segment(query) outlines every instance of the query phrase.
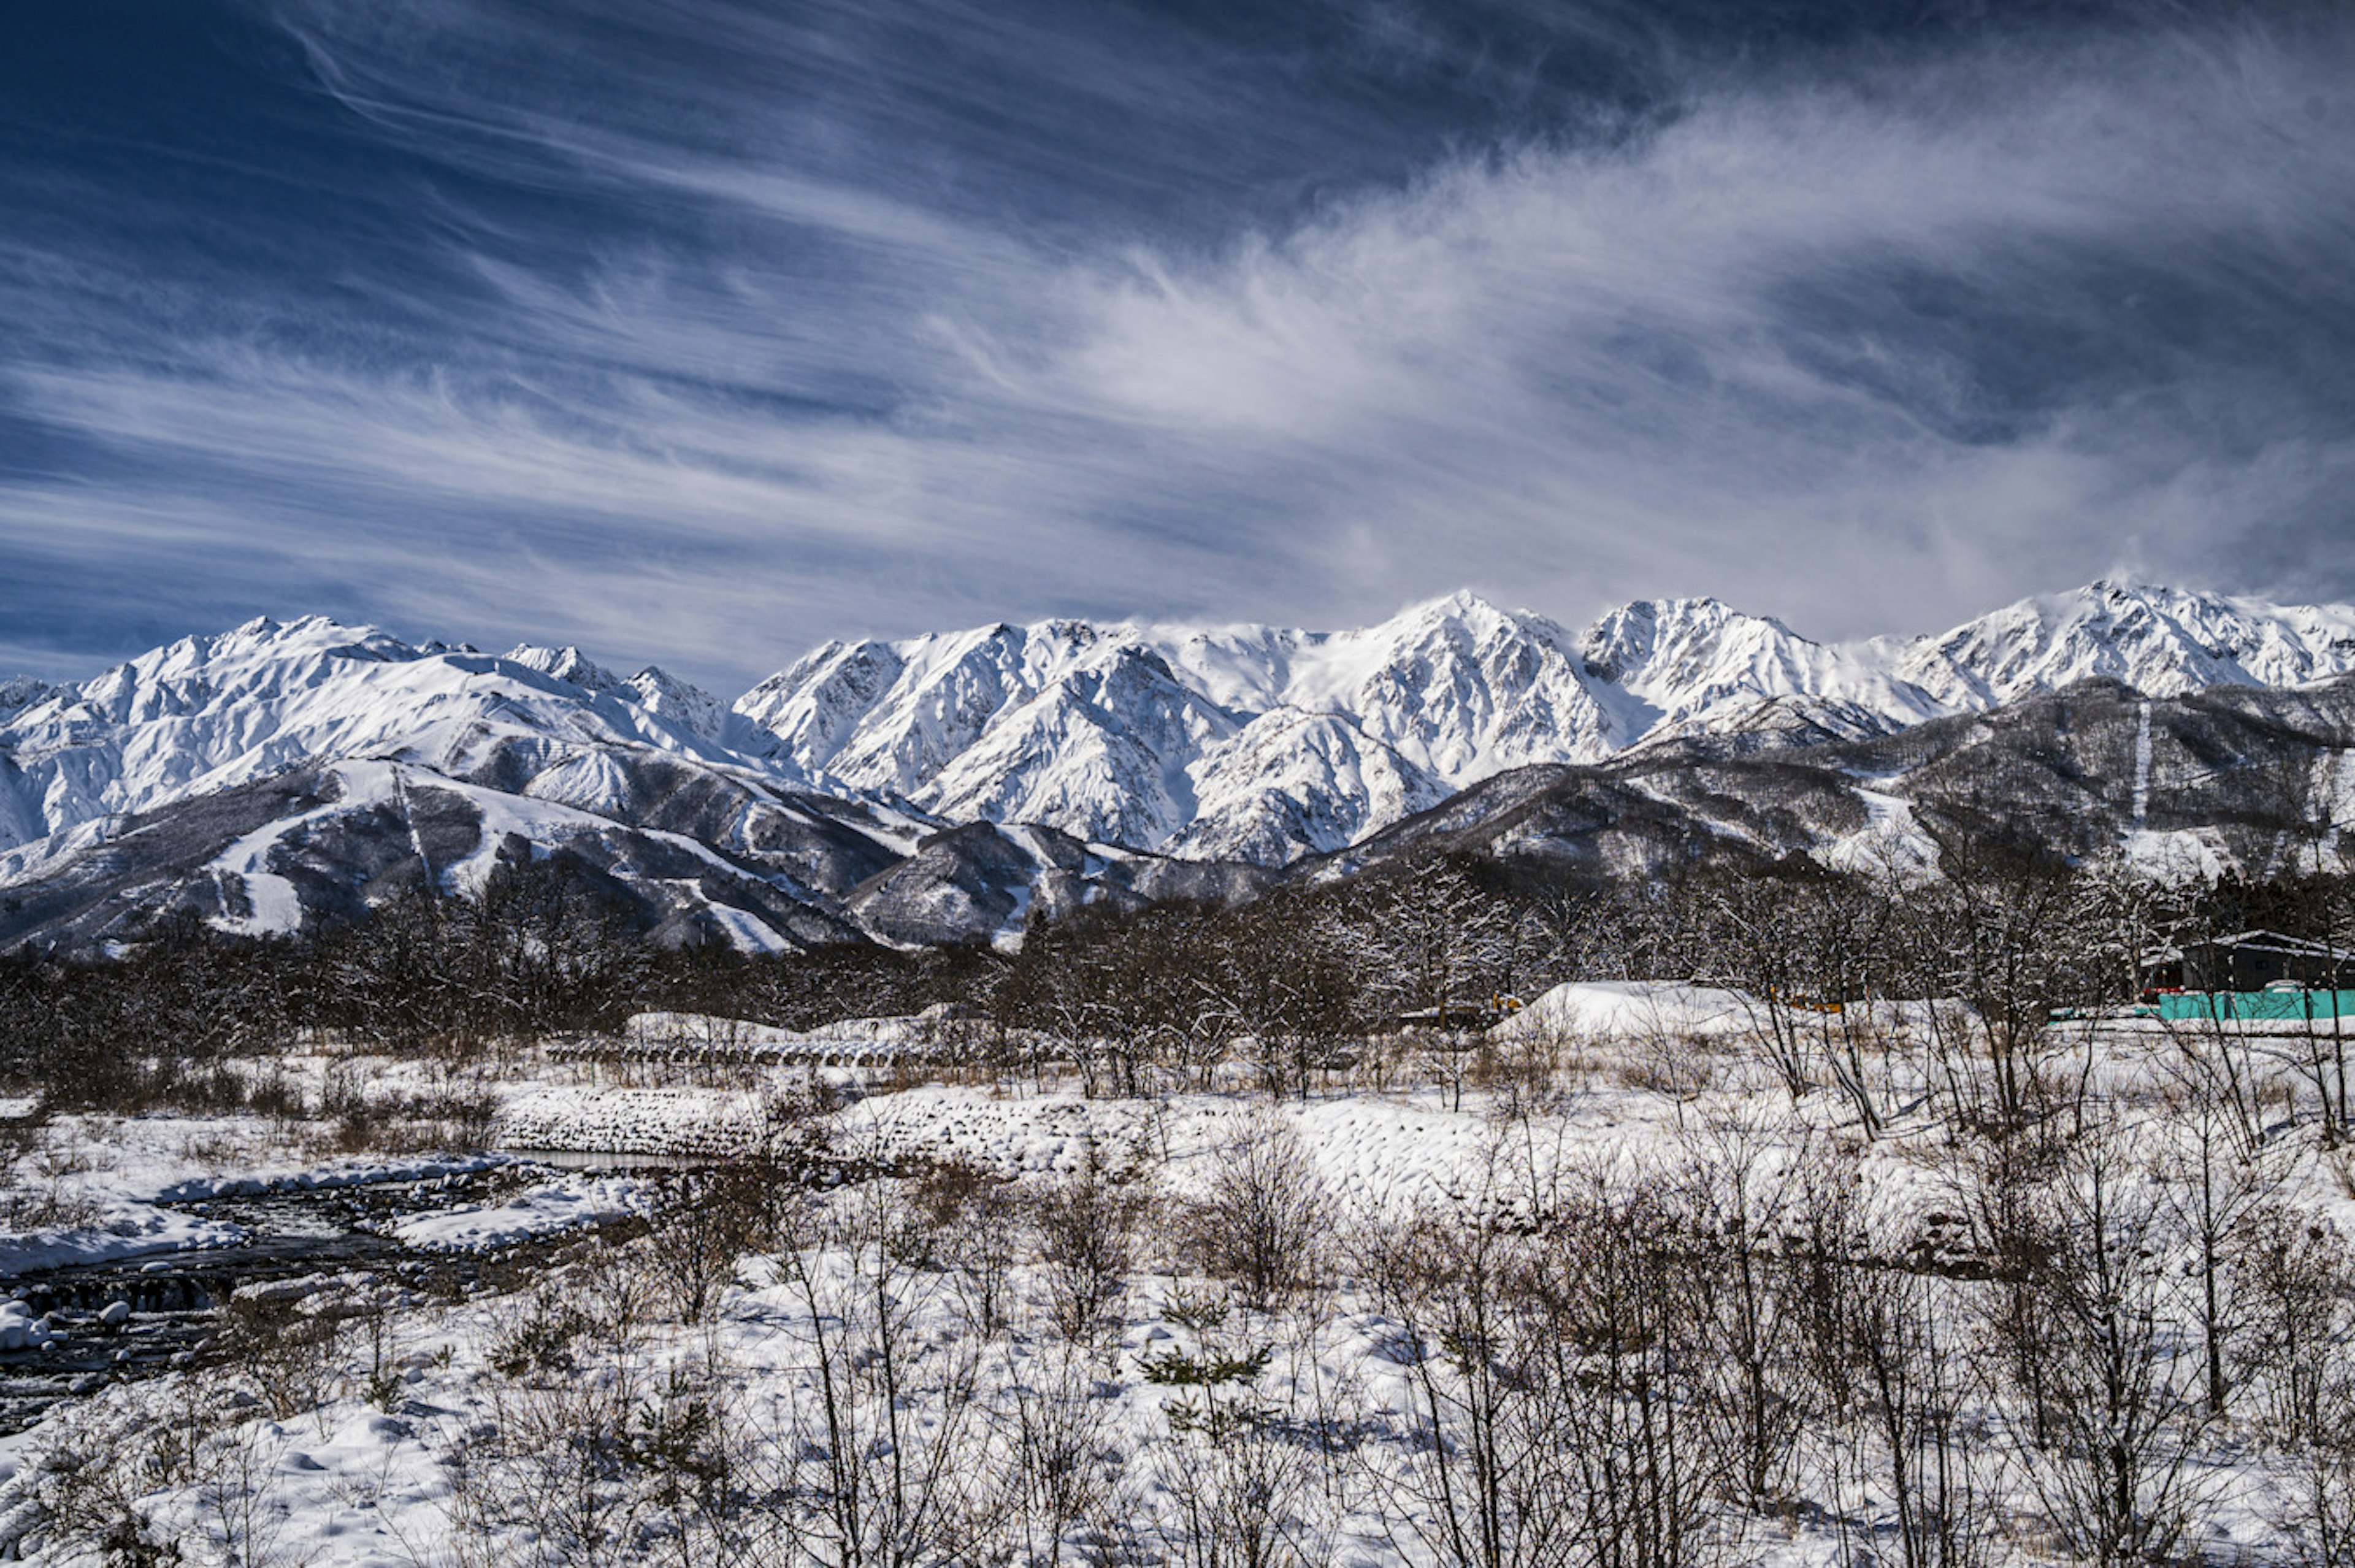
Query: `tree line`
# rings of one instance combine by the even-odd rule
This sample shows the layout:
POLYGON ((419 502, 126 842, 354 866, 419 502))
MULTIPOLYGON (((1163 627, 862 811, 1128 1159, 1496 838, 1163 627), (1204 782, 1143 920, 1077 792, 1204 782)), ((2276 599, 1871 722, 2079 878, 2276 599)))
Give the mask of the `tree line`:
MULTIPOLYGON (((1090 1093, 1125 1093, 1241 1071, 1273 1095, 1297 1094, 1367 1057, 1369 1038, 1422 1040, 1426 1061, 1460 1076, 1488 1067, 1461 1025, 1482 1007, 1567 980, 1689 979, 1772 1001, 1756 1021, 1788 1090, 1847 1094, 1868 1126, 1888 1109, 1887 1038, 1870 1003, 1939 997, 1954 1004, 1955 1053, 1975 1058, 1959 1115, 2016 1120, 2031 1113, 2040 1044, 2054 1015, 2115 1004, 2137 993, 2144 955, 2169 944, 2259 925, 2355 948, 2355 879, 2331 875, 2167 884, 2117 861, 2072 862, 1956 845, 1933 880, 1796 859, 1775 866, 1603 882, 1470 858, 1442 859, 1325 885, 1285 888, 1241 905, 1094 906, 1033 927, 1012 953, 978 945, 906 953, 864 944, 777 955, 745 955, 720 944, 663 948, 592 873, 561 857, 506 863, 471 897, 410 893, 356 920, 288 938, 244 939, 183 919, 107 959, 19 954, 0 960, 0 1080, 66 1104, 200 1098, 222 1058, 269 1054, 325 1032, 387 1051, 468 1056, 557 1035, 612 1030, 636 1010, 672 1008, 800 1029, 845 1017, 913 1013, 943 1003, 972 1022, 976 1064, 1003 1073, 1074 1069, 1090 1093)), ((2332 1132, 2350 1127, 2344 1048, 2333 1022, 2307 1042, 2302 1072, 2332 1132)), ((1943 1016, 1934 1008, 1917 1021, 1934 1036, 1943 1016)))

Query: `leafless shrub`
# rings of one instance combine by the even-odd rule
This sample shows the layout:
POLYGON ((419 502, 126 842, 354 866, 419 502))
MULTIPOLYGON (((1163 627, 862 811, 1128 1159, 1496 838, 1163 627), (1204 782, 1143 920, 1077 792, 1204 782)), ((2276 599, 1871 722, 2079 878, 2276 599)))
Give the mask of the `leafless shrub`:
POLYGON ((2249 1315, 2244 1373, 2264 1389, 2265 1430, 2286 1463, 2285 1505, 2277 1520, 2307 1568, 2355 1568, 2355 1258, 2334 1226, 2322 1216, 2272 1202, 2246 1215, 2235 1233, 2237 1273, 2249 1315))
POLYGON ((2241 1380, 2241 1338, 2247 1315, 2234 1234, 2281 1183, 2281 1150, 2266 1146, 2260 1128, 2232 1107, 2234 1096, 2211 1075, 2172 1063, 2180 1076, 2169 1085, 2160 1104, 2169 1125, 2181 1134, 2157 1163, 2155 1174, 2163 1184, 2169 1221, 2187 1244, 2195 1287, 2190 1307, 2201 1343, 2206 1411, 2211 1416, 2224 1416, 2241 1380))
POLYGON ((96 1223, 103 1215, 104 1208, 90 1192, 86 1179, 97 1168, 97 1156, 87 1138, 76 1136, 69 1125, 17 1124, 7 1126, 0 1151, 0 1224, 14 1230, 74 1228, 96 1223))
POLYGON ((264 1291, 233 1296, 224 1311, 209 1358, 238 1388, 254 1399, 275 1419, 286 1420, 315 1411, 336 1396, 346 1373, 345 1343, 347 1312, 324 1290, 311 1300, 264 1291))
POLYGON ((1406 1399, 1392 1442, 1362 1449, 1375 1510, 1401 1550, 1457 1568, 1544 1568, 1569 1561, 1578 1526, 1576 1482, 1561 1456, 1569 1431, 1558 1396, 1562 1385, 1547 1374, 1518 1295, 1529 1264, 1529 1244, 1485 1216, 1433 1208, 1370 1237, 1360 1265, 1382 1313, 1398 1326, 1388 1354, 1402 1370, 1406 1399))
POLYGON ((7 1184, 0 1187, 0 1227, 12 1231, 81 1228, 97 1223, 104 1215, 104 1207, 80 1185, 53 1175, 30 1185, 7 1184))
POLYGON ((2260 1204, 2240 1218, 2231 1235, 2235 1318, 2246 1326, 2235 1371, 2239 1379, 2259 1384, 2264 1398, 2264 1427, 2271 1439, 2291 1449, 2325 1432, 2327 1403, 2337 1361, 2355 1339, 2355 1257, 2328 1217, 2275 1200, 2260 1204))
POLYGON ((2007 1257, 2020 1286, 1995 1322, 2020 1427, 2034 1434, 2030 1474, 2050 1517, 2073 1550, 2103 1568, 2169 1562, 2180 1548, 2202 1501, 2196 1458, 2207 1422, 2201 1408, 2204 1369, 2180 1347, 2195 1339, 2176 1302, 2160 1201, 2137 1179, 2137 1162, 2120 1140, 2089 1136, 2061 1150, 2022 1212, 2007 1257))
POLYGON ((101 1403, 73 1413, 37 1459, 37 1470, 24 1488, 36 1503, 39 1516, 30 1533, 37 1547, 78 1549, 125 1568, 147 1568, 181 1562, 173 1529, 155 1519, 147 1504, 161 1488, 186 1485, 195 1471, 194 1455, 209 1427, 194 1407, 185 1407, 176 1421, 162 1422, 101 1403))
POLYGON ((512 1381, 567 1375, 579 1368, 575 1346, 592 1330, 594 1321, 589 1310, 552 1285, 534 1292, 522 1310, 514 1313, 488 1350, 486 1359, 493 1371, 512 1381))
POLYGON ((1714 1561, 1726 1541, 1713 1519, 1715 1501, 1734 1471, 1735 1444, 1709 1418, 1708 1371, 1713 1350, 1694 1301, 1702 1291, 1693 1255, 1676 1242, 1683 1223, 1678 1198, 1664 1181, 1641 1174, 1591 1167, 1565 1174, 1552 1221, 1542 1233, 1520 1287, 1535 1315, 1535 1351, 1560 1412, 1557 1427, 1573 1532, 1566 1561, 1581 1568, 1693 1568, 1714 1561))
POLYGON ((39 1506, 46 1554, 68 1561, 78 1552, 119 1567, 293 1568, 305 1560, 299 1542, 285 1539, 284 1517, 270 1495, 271 1477, 287 1442, 274 1427, 250 1418, 250 1402, 224 1403, 222 1388, 193 1381, 184 1384, 184 1398, 154 1409, 101 1403, 74 1412, 43 1455, 29 1490, 39 1506))
POLYGON ((641 1396, 638 1374, 631 1366, 607 1363, 560 1377, 495 1381, 489 1389, 490 1417, 443 1456, 452 1482, 452 1513, 462 1550, 479 1561, 527 1563, 538 1568, 605 1563, 622 1560, 652 1501, 639 1482, 634 1428, 641 1396))
POLYGON ((1961 1313, 1950 1284, 1936 1276, 1880 1263, 1859 1263, 1838 1269, 1830 1283, 1844 1299, 1858 1408, 1868 1438, 1863 1467, 1888 1500, 1902 1568, 1984 1568, 1995 1553, 1999 1472, 1990 1436, 1976 1408, 1981 1381, 1953 1328, 1961 1313))
POLYGON ((1233 1282, 1245 1304, 1264 1310, 1284 1303, 1322 1275, 1337 1211, 1313 1159, 1288 1121, 1278 1113, 1260 1108, 1245 1119, 1235 1139, 1218 1157, 1203 1199, 1184 1208, 1179 1218, 1186 1247, 1210 1276, 1233 1282))
POLYGON ((1550 1220, 1534 1234, 1501 1221, 1497 1203, 1465 1211, 1429 1211, 1372 1240, 1362 1265, 1383 1315, 1398 1327, 1388 1355, 1401 1370, 1406 1396, 1391 1442, 1357 1448, 1374 1509, 1401 1552, 1460 1568, 1691 1568, 1715 1561, 1727 1540, 1715 1499, 1739 1470, 1736 1435, 1710 1417, 1712 1341, 1697 1309, 1703 1266, 1681 1242, 1681 1198, 1658 1181, 1593 1168, 1562 1174, 1550 1220))
POLYGON ((799 1374, 775 1414, 784 1426, 787 1487, 813 1547, 824 1559, 844 1563, 887 1563, 912 1568, 962 1562, 970 1545, 993 1532, 1003 1494, 972 1462, 983 1433, 979 1387, 982 1349, 968 1337, 933 1335, 924 1323, 950 1288, 942 1275, 920 1265, 891 1243, 907 1226, 903 1192, 896 1183, 875 1179, 844 1193, 780 1254, 779 1268, 798 1309, 789 1330, 802 1349, 799 1374))
POLYGON ((1066 1340, 1089 1341, 1111 1326, 1132 1265, 1136 1228, 1149 1198, 1140 1182, 1115 1179, 1092 1142, 1084 1147, 1079 1170, 1044 1186, 1032 1199, 1031 1219, 1047 1285, 1050 1320, 1066 1340))
POLYGON ((2279 1522, 2286 1526, 2305 1568, 2349 1568, 2355 1563, 2355 1358, 2343 1340, 2333 1348, 2332 1363, 2318 1390, 2314 1429, 2289 1446, 2287 1503, 2279 1522))
POLYGON ((415 1120, 417 1136, 423 1147, 461 1149, 481 1148, 488 1145, 491 1126, 502 1101, 496 1093, 479 1088, 450 1085, 417 1098, 408 1109, 415 1120))
POLYGON ((1411 1037, 1402 1032, 1368 1035, 1357 1043, 1348 1081, 1352 1088, 1378 1094, 1387 1094, 1407 1072, 1411 1037))
POLYGON ((658 1189, 647 1259, 679 1320, 695 1323, 707 1317, 746 1253, 774 1238, 783 1179, 768 1162, 747 1158, 666 1177, 658 1189))
POLYGON ((1311 1515, 1321 1495, 1315 1474, 1318 1456, 1270 1420, 1245 1420, 1223 1431, 1199 1430, 1178 1434, 1156 1454, 1152 1475, 1167 1508, 1156 1520, 1161 1560, 1176 1568, 1319 1568, 1334 1557, 1331 1535, 1311 1515))
POLYGON ((498 1104, 496 1095, 443 1071, 427 1089, 414 1093, 381 1083, 376 1072, 380 1061, 344 1056, 326 1062, 317 1100, 306 1104, 297 1083, 283 1079, 282 1066, 272 1061, 243 1079, 247 1098, 270 1108, 285 1130, 295 1130, 296 1117, 311 1117, 301 1128, 307 1142, 326 1152, 395 1154, 484 1147, 498 1104))
POLYGON ((1096 1376, 1082 1358, 1066 1350, 1042 1349, 1008 1367, 1004 1435, 1010 1467, 1005 1513, 1008 1546, 1025 1563, 1057 1568, 1071 1547, 1073 1533, 1083 1527, 1107 1525, 1121 1498, 1122 1457, 1106 1402, 1100 1397, 1096 1376))
POLYGON ((1542 1103, 1579 1055, 1575 1040, 1557 1031, 1539 1029, 1517 1030, 1502 1033, 1493 1029, 1478 1044, 1473 1069, 1473 1083, 1491 1093, 1513 1113, 1525 1104, 1542 1103))
POLYGON ((200 1442, 194 1456, 194 1485, 184 1493, 190 1512, 188 1535, 182 1540, 197 1561, 220 1564, 222 1568, 292 1568, 308 1559, 303 1542, 287 1538, 285 1516, 270 1495, 271 1477, 287 1445, 284 1437, 260 1422, 247 1422, 224 1427, 200 1442))
POLYGON ((1319 1423, 1296 1421, 1291 1409, 1263 1395, 1257 1385, 1275 1355, 1273 1343, 1258 1336, 1271 1325, 1263 1316, 1239 1314, 1229 1298, 1175 1292, 1163 1306, 1163 1317, 1185 1331, 1185 1339, 1143 1360, 1146 1381, 1185 1391, 1167 1406, 1171 1437, 1155 1448, 1149 1472, 1160 1506, 1150 1510, 1152 1536, 1164 1561, 1181 1565, 1310 1568, 1329 1559, 1333 1550, 1330 1433, 1319 1423))
POLYGON ((1020 1251, 1021 1207, 1010 1186, 973 1167, 954 1162, 928 1167, 915 1181, 911 1198, 932 1262, 948 1275, 970 1329, 986 1338, 997 1336, 1007 1327, 1011 1273, 1020 1251))
POLYGON ((1680 1104, 1691 1103, 1715 1085, 1721 1067, 1710 1043, 1702 1039, 1654 1030, 1630 1043, 1615 1074, 1622 1086, 1663 1096, 1680 1104))
POLYGON ((1676 1210, 1689 1232, 1682 1244, 1692 1262, 1693 1311, 1709 1347, 1706 1400, 1726 1447, 1735 1498, 1755 1512, 1783 1502, 1806 1403, 1805 1288, 1785 1242, 1805 1224, 1805 1190, 1796 1169, 1805 1157, 1788 1157, 1763 1124, 1740 1114, 1731 1120, 1691 1136, 1676 1210))
POLYGON ((248 1072, 237 1074, 226 1063, 216 1066, 234 1086, 235 1104, 250 1112, 268 1118, 278 1132, 285 1133, 305 1112, 302 1084, 289 1072, 283 1061, 273 1058, 251 1066, 248 1072))
POLYGON ((713 1343, 666 1357, 657 1354, 628 1301, 618 1311, 596 1275, 572 1270, 565 1283, 591 1292, 585 1304, 547 1292, 510 1320, 492 1349, 488 1417, 459 1433, 441 1457, 451 1482, 442 1541, 453 1568, 550 1568, 556 1564, 668 1563, 680 1568, 783 1568, 805 1563, 801 1515, 794 1509, 790 1435, 739 1403, 740 1380, 713 1343))

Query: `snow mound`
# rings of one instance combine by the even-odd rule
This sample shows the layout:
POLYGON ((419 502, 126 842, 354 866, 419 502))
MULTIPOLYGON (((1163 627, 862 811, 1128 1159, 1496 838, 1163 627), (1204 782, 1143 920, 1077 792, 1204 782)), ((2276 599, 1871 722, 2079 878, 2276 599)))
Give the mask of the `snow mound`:
POLYGON ((928 1085, 863 1100, 841 1112, 837 1126, 842 1147, 888 1166, 962 1163, 1001 1180, 1066 1178, 1093 1161, 1118 1178, 1149 1173, 1165 1193, 1182 1200, 1206 1195, 1224 1156, 1279 1125, 1291 1129, 1328 1191, 1360 1212, 1401 1215, 1425 1202, 1458 1200, 1478 1189, 1484 1168, 1497 1150, 1497 1132, 1481 1109, 1450 1109, 1435 1093, 1392 1101, 1355 1096, 1302 1105, 1266 1106, 1213 1094, 1178 1095, 1165 1101, 1088 1100, 1069 1090, 1008 1100, 962 1085, 928 1085))
POLYGON ((1490 1039, 1504 1040, 1555 1036, 1596 1039, 1654 1040, 1684 1037, 1715 1038, 1752 1033, 1764 1015, 1765 1004, 1746 993, 1679 982, 1634 981, 1626 982, 1573 982, 1554 987, 1490 1031, 1490 1039))
POLYGON ((148 1253, 233 1244, 244 1239, 244 1232, 235 1226, 136 1202, 120 1201, 108 1205, 103 1218, 90 1225, 43 1229, 0 1236, 0 1278, 63 1266, 118 1261, 148 1253))

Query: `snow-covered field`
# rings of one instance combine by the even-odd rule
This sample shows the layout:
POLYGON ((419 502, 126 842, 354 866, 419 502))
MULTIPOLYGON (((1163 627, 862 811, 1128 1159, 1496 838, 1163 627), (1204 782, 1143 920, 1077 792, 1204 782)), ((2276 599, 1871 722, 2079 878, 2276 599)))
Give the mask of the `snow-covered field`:
MULTIPOLYGON (((1941 1115, 1917 1040, 1852 1056, 1876 1118, 1831 1086, 1792 1098, 1735 994, 1622 985, 1550 994, 1504 1030, 1489 1070, 1381 1090, 1339 1083, 1295 1103, 1207 1093, 1090 1101, 1071 1088, 930 1083, 820 1107, 805 1065, 758 1069, 751 1087, 621 1083, 591 1062, 527 1054, 473 1084, 503 1102, 492 1128, 515 1147, 707 1155, 758 1145, 780 1127, 880 1177, 831 1188, 751 1192, 729 1178, 537 1173, 489 1201, 403 1218, 397 1235, 420 1251, 496 1251, 527 1237, 579 1236, 544 1267, 444 1299, 355 1276, 253 1300, 198 1363, 82 1399, 0 1445, 0 1557, 94 1563, 134 1539, 190 1563, 343 1564, 1146 1562, 1327 1565, 1591 1563, 1602 1492, 1578 1482, 1577 1465, 1636 1454, 1592 1422, 1638 1408, 1636 1382, 1597 1403, 1617 1361, 1693 1347, 1699 1360, 1644 1363, 1679 1390, 1694 1447, 1629 1537, 1672 1527, 1695 1568, 1904 1562, 1891 1461, 1923 1458, 1926 1427, 1891 1441, 1867 1388, 1821 1363, 1888 1280, 1945 1349, 1945 1449, 1973 1486, 1951 1568, 2069 1559, 2068 1456, 2025 1439, 2026 1397, 1997 1370, 2002 1285, 1987 1278, 1989 1149, 1941 1115), (1745 1310, 1723 1282, 1690 1288, 1633 1349, 1563 1339, 1614 1287, 1598 1259, 1720 1256, 1734 1241, 1770 1285, 1745 1310), (1455 1533, 1464 1482, 1480 1484, 1497 1555, 1455 1533), (1467 1357, 1465 1312, 1488 1279, 1494 1319, 1467 1357), (1800 1258, 1856 1270, 1810 1288, 1800 1258), (1766 1332, 1751 1360, 1733 1354, 1742 1323, 1766 1332), (1656 1056, 1671 1045, 1700 1068, 1664 1073, 1656 1056)), ((2062 1212, 2092 1179, 2153 1259, 2146 1299, 2168 1324, 2141 1367, 2158 1422, 2186 1440, 2138 1504, 2183 1522, 2168 1552, 2250 1563, 2299 1560, 2304 1453, 2275 1424, 2273 1373, 2236 1360, 2234 1404, 2206 1411, 2186 1232, 2190 1172, 2225 1173, 2240 1226, 2276 1211, 2355 1235, 2355 1167, 2318 1144, 2269 1042, 2101 1024, 2052 1039, 2045 1066, 2079 1120, 2036 1187, 2062 1212), (2249 1117, 2183 1091, 2219 1059, 2252 1086, 2249 1117)), ((503 1157, 477 1149, 323 1156, 318 1130, 297 1118, 57 1118, 18 1151, 12 1180, 69 1221, 0 1239, 0 1273, 231 1239, 175 1201, 457 1172, 503 1157)), ((2315 1363, 2355 1377, 2342 1302, 2315 1363)), ((289 1063, 315 1088, 349 1062, 289 1063)), ((366 1075, 388 1097, 407 1067, 366 1075)))

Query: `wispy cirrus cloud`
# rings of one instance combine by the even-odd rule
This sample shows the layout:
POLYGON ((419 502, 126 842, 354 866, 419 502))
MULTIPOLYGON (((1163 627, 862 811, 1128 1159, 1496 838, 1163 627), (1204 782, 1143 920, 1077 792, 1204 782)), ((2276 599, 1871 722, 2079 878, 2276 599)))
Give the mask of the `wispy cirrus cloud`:
MULTIPOLYGON (((0 538, 40 565, 25 581, 116 584, 20 648, 77 656, 167 618, 322 608, 426 635, 562 637, 740 687, 817 637, 1069 611, 1348 621, 1466 582, 1571 618, 1636 593, 1712 592, 1827 635, 1930 625, 2120 565, 2229 587, 2347 595, 2355 290, 2336 261, 2355 235, 2355 99, 2349 25, 2324 12, 2142 20, 2101 9, 1850 36, 1828 20, 1773 47, 1712 52, 1700 7, 1648 31, 1612 6, 1554 14, 1557 35, 1514 13, 1336 6, 1280 26, 1242 14, 1012 5, 570 7, 562 18, 495 5, 309 4, 271 10, 224 51, 272 82, 318 144, 280 167, 248 126, 214 201, 122 175, 170 240, 49 220, 0 253, 0 301, 25 325, 0 361, 0 538)), ((106 177, 61 155, 38 189, 0 187, 37 217, 106 177)))
POLYGON ((1150 253, 1092 286, 1079 343, 1042 373, 1068 408, 1094 404, 1202 445, 1202 460, 1315 477, 1295 501, 1333 520, 1391 518, 1405 558, 1422 542, 1572 600, 1596 579, 1776 599, 1804 623, 1855 631, 1891 613, 1924 619, 2120 562, 2206 577, 2278 571, 2261 587, 2344 592, 2326 544, 2347 536, 2355 288, 2328 260, 2355 231, 2355 101, 2343 51, 2294 59, 2264 37, 2213 49, 2101 39, 2050 56, 2003 48, 1825 86, 1785 83, 1705 97, 1657 131, 1601 151, 1532 145, 1449 165, 1409 188, 1344 204, 1300 228, 1174 267, 1150 253))

